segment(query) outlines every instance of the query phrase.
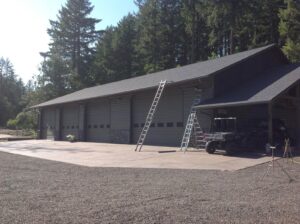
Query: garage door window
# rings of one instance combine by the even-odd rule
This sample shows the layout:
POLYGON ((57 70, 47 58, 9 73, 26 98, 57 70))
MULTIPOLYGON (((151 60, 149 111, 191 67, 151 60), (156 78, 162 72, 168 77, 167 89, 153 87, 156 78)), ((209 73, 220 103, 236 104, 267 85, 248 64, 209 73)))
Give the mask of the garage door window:
POLYGON ((158 123, 157 126, 160 127, 164 127, 164 123, 158 123))
POLYGON ((173 122, 168 122, 167 125, 167 127, 173 127, 173 125, 174 127, 173 122))
POLYGON ((177 124, 177 127, 183 127, 183 122, 177 122, 176 126, 177 124))

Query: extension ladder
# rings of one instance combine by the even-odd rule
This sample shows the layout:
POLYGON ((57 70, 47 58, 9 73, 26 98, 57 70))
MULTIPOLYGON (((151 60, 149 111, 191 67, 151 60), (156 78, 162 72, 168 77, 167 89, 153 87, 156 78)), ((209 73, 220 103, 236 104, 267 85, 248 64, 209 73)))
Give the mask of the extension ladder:
POLYGON ((204 138, 203 131, 197 118, 195 105, 196 106, 200 101, 200 97, 196 97, 193 101, 189 116, 187 121, 186 126, 182 140, 180 150, 185 152, 187 149, 189 145, 192 133, 194 134, 194 141, 196 148, 199 148, 200 145, 202 148, 205 143, 204 138))
POLYGON ((189 115, 185 129, 181 144, 181 146, 180 150, 185 152, 187 150, 190 140, 191 135, 193 128, 196 116, 196 112, 191 112, 189 115))
POLYGON ((151 106, 148 113, 144 126, 140 135, 136 146, 135 151, 141 151, 142 147, 147 135, 148 131, 150 127, 156 110, 160 99, 162 95, 164 88, 166 84, 166 80, 162 81, 160 81, 158 88, 151 106))
POLYGON ((197 116, 195 116, 195 118, 192 133, 192 141, 194 145, 194 147, 198 149, 201 148, 205 148, 206 142, 204 138, 204 133, 202 129, 198 120, 197 116))

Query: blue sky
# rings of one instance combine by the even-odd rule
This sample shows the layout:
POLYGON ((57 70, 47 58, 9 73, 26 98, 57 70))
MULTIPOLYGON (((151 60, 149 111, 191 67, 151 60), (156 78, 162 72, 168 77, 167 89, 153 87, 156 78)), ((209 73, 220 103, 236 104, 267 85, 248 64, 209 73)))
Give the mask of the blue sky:
MULTIPOLYGON (((66 0, 0 0, 0 26, 1 30, 0 41, 0 57, 9 58, 14 66, 16 74, 26 82, 35 74, 38 74, 38 66, 42 59, 39 54, 39 52, 43 52, 48 50, 48 44, 50 40, 46 31, 49 26, 49 19, 55 19, 59 9, 66 3, 66 0)), ((138 8, 134 5, 133 0, 90 0, 94 6, 94 10, 91 16, 102 20, 97 27, 99 29, 103 29, 109 25, 116 25, 121 18, 131 12, 136 12, 138 8)))

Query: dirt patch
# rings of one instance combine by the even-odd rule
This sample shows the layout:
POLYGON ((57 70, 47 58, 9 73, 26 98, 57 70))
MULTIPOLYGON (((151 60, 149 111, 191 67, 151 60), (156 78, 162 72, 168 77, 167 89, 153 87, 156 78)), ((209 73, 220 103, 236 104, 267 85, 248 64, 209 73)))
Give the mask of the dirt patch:
POLYGON ((300 166, 281 163, 286 166, 288 171, 296 180, 289 184, 287 178, 278 170, 260 180, 266 169, 267 164, 256 166, 251 168, 233 172, 223 171, 186 170, 162 169, 107 168, 92 168, 66 164, 4 153, 0 153, 0 208, 0 223, 155 223, 299 223, 300 193, 300 166))

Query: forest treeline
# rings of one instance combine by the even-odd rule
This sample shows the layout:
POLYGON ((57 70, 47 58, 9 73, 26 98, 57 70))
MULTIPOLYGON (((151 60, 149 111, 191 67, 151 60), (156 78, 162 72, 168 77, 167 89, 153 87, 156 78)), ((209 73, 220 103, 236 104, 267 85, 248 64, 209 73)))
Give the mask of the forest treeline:
MULTIPOLYGON (((56 20, 50 20, 50 25, 47 32, 50 37, 49 52, 41 52, 42 60, 39 74, 25 87, 23 83, 14 76, 14 81, 20 89, 13 94, 3 93, 4 89, 0 90, 1 98, 5 99, 6 103, 0 102, 1 117, 0 126, 5 125, 6 119, 15 117, 21 110, 37 103, 57 97, 83 88, 141 75, 226 55, 273 43, 278 44, 292 62, 300 62, 300 0, 171 0, 134 0, 139 9, 136 13, 127 15, 115 26, 110 26, 103 30, 97 30, 96 25, 101 22, 101 14, 98 19, 90 17, 93 7, 89 0, 69 0, 59 11, 56 20)), ((23 110, 21 117, 27 112, 23 110)), ((14 122, 18 123, 16 118, 14 122)))

